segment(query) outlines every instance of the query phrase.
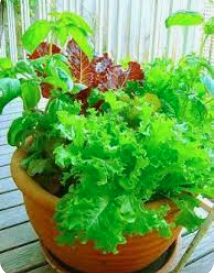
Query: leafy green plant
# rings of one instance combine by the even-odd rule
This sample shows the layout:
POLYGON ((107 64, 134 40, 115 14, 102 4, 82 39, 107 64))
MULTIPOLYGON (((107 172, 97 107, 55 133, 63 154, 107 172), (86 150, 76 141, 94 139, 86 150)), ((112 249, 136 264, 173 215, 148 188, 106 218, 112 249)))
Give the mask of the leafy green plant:
MULTIPOLYGON (((213 167, 213 78, 214 74, 212 65, 202 56, 190 55, 182 57, 178 63, 162 58, 143 65, 131 61, 121 65, 115 65, 108 55, 96 56, 88 40, 91 29, 82 18, 72 13, 53 13, 50 21, 42 20, 35 22, 24 35, 23 44, 30 54, 27 60, 21 60, 15 66, 7 59, 3 59, 0 66, 0 111, 16 97, 22 97, 24 108, 23 116, 13 121, 8 134, 8 141, 10 145, 27 149, 27 156, 21 163, 23 167, 41 186, 60 198, 54 218, 59 231, 58 243, 74 245, 77 238, 82 244, 92 240, 96 248, 101 250, 105 253, 110 252, 117 253, 117 245, 126 243, 128 236, 143 235, 156 230, 162 237, 170 237, 172 228, 179 224, 193 232, 203 221, 194 210, 199 206, 198 195, 214 198, 213 167), (165 205, 157 209, 149 209, 149 203, 164 198, 169 199, 177 205, 180 211, 173 223, 168 223, 165 218, 171 207, 165 205), (38 103, 42 97, 48 99, 44 110, 38 109, 38 103), (31 144, 26 147, 26 141, 30 138, 31 144), (48 36, 52 36, 49 41, 44 41, 48 36), (54 44, 55 38, 60 43, 54 44)), ((182 13, 171 16, 167 21, 167 26, 198 24, 203 22, 202 16, 196 13, 182 13)), ((209 21, 204 28, 208 34, 212 32, 209 21)))
POLYGON ((189 11, 179 11, 175 13, 174 13, 167 18, 165 22, 166 27, 168 28, 174 26, 195 26, 200 25, 204 23, 203 28, 204 32, 204 36, 202 40, 201 41, 201 46, 200 55, 202 55, 204 46, 207 40, 210 35, 214 35, 214 17, 211 17, 206 23, 203 16, 203 15, 197 12, 189 11))
POLYGON ((97 248, 115 252, 117 245, 126 242, 125 235, 143 235, 154 230, 159 230, 161 236, 167 237, 171 235, 170 226, 164 219, 167 212, 167 206, 155 211, 147 209, 146 202, 164 197, 171 198, 180 207, 182 212, 177 219, 176 223, 186 226, 189 230, 193 230, 201 221, 192 211, 193 207, 198 205, 196 200, 188 195, 207 188, 207 195, 212 194, 212 184, 209 178, 209 156, 207 152, 199 147, 199 139, 192 142, 188 135, 188 131, 178 126, 170 119, 161 114, 154 114, 151 106, 146 103, 144 98, 132 99, 126 102, 122 100, 124 93, 107 92, 104 98, 109 107, 107 112, 99 117, 93 110, 87 118, 73 115, 66 111, 58 112, 62 132, 67 131, 68 144, 62 144, 54 150, 56 164, 65 170, 62 183, 67 183, 67 179, 74 177, 78 180, 78 184, 70 187, 70 191, 59 204, 55 218, 58 223, 61 232, 60 243, 71 243, 78 237, 83 243, 93 239, 97 248), (199 177, 208 178, 205 188, 203 182, 199 177), (129 115, 136 111, 134 119, 129 115), (187 217, 192 220, 186 222, 187 217))
POLYGON ((61 13, 55 12, 51 12, 52 20, 44 20, 39 20, 32 24, 29 28, 25 33, 22 40, 23 42, 23 46, 31 53, 46 39, 49 34, 51 36, 50 41, 50 55, 52 52, 52 45, 54 38, 57 38, 62 46, 66 43, 69 37, 72 37, 84 53, 89 57, 93 57, 93 50, 87 38, 88 35, 93 33, 92 29, 88 25, 80 16, 74 13, 68 12, 61 13))
POLYGON ((199 25, 204 22, 204 18, 203 17, 200 13, 191 11, 178 11, 167 18, 166 22, 166 26, 168 27, 175 26, 188 26, 199 25))

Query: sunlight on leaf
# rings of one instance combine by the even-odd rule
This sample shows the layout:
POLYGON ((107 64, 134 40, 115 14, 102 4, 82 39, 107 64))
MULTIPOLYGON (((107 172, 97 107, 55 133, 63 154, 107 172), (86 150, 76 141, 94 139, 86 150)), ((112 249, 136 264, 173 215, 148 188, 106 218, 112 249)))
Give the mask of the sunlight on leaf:
POLYGON ((197 12, 189 11, 179 11, 175 13, 174 13, 167 18, 165 22, 166 26, 166 27, 177 26, 193 26, 202 24, 204 20, 203 15, 197 12))
POLYGON ((209 19, 206 23, 204 27, 204 30, 205 34, 210 35, 214 35, 214 17, 213 17, 209 19))
POLYGON ((4 107, 4 106, 14 99, 21 95, 20 81, 16 79, 6 78, 2 79, 0 79, 0 112, 1 114, 4 107))
POLYGON ((214 97, 214 79, 211 78, 207 76, 203 76, 205 77, 201 77, 203 78, 201 79, 205 87, 210 94, 214 97))
POLYGON ((24 104, 25 108, 29 110, 34 108, 38 103, 39 102, 41 97, 41 93, 39 85, 35 81, 31 80, 26 80, 28 81, 24 81, 21 86, 22 96, 22 97, 24 104))
POLYGON ((33 53, 33 52, 45 39, 51 30, 51 25, 48 21, 44 20, 38 20, 30 26, 26 32, 24 34, 22 40, 24 48, 30 52, 28 53, 33 53))

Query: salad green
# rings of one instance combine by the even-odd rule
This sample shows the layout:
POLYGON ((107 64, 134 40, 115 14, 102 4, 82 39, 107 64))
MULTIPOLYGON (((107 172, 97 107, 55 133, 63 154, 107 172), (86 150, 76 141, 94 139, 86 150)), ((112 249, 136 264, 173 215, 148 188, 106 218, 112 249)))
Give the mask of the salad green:
MULTIPOLYGON (((117 245, 126 243, 127 236, 143 235, 156 230, 162 237, 170 237, 172 228, 176 225, 180 225, 193 232, 203 221, 194 210, 199 206, 198 195, 214 198, 213 161, 213 116, 214 70, 211 64, 204 57, 193 54, 182 57, 178 63, 164 57, 143 65, 130 61, 127 66, 117 65, 105 54, 96 57, 88 38, 92 31, 85 21, 76 14, 66 12, 61 14, 53 12, 51 21, 39 21, 34 23, 24 35, 23 44, 30 54, 27 60, 22 60, 14 65, 6 58, 2 59, 0 67, 0 112, 11 101, 19 96, 23 99, 24 114, 13 122, 8 133, 8 141, 10 145, 27 149, 27 157, 20 163, 26 170, 41 186, 60 198, 54 219, 59 231, 58 243, 74 245, 77 238, 82 244, 92 240, 97 248, 105 252, 117 253, 117 245), (173 223, 168 223, 165 219, 170 207, 165 205, 157 209, 148 209, 147 203, 165 198, 169 199, 177 205, 180 211, 173 223), (42 97, 48 99, 44 110, 39 109, 38 104, 42 97), (63 47, 53 44, 56 38, 63 47), (43 40, 49 35, 51 37, 49 42, 43 40), (26 142, 30 138, 30 145, 26 147, 26 142)), ((204 22, 203 18, 199 13, 175 13, 167 22, 167 27, 175 25, 194 25, 204 22)), ((205 24, 206 35, 212 35, 212 20, 205 24)))

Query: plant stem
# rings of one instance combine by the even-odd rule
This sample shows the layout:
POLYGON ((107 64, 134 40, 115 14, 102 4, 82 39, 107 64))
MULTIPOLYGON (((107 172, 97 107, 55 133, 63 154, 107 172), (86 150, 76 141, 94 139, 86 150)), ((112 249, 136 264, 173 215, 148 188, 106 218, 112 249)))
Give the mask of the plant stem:
POLYGON ((203 37, 202 40, 200 48, 200 53, 199 51, 200 57, 203 57, 203 52, 206 41, 209 36, 210 35, 206 35, 203 40, 203 37))
POLYGON ((2 39, 4 31, 4 13, 5 5, 4 1, 0 1, 0 11, 1 19, 0 17, 1 22, 1 26, 0 37, 0 49, 2 44, 2 39))
POLYGON ((50 42, 49 47, 50 45, 49 51, 49 55, 52 56, 53 40, 53 31, 51 31, 50 34, 50 42))
POLYGON ((214 98, 211 99, 205 102, 205 104, 208 104, 214 100, 214 98))
POLYGON ((208 64, 210 63, 204 62, 203 65, 208 71, 212 77, 213 79, 214 77, 214 70, 212 66, 213 65, 208 64))
POLYGON ((49 47, 50 45, 49 51, 49 55, 52 56, 52 48, 53 46, 52 39, 51 38, 50 43, 49 47))
POLYGON ((185 266, 189 259, 192 255, 196 248, 203 238, 212 224, 212 221, 214 221, 214 208, 207 217, 201 226, 193 240, 185 253, 176 267, 172 273, 181 273, 181 272, 185 266))

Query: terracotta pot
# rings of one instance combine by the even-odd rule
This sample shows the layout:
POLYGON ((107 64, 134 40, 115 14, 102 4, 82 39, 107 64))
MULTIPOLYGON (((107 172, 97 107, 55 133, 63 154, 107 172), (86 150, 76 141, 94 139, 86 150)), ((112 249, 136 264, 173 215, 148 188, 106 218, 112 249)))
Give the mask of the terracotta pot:
MULTIPOLYGON (((147 267, 146 268, 136 272, 134 273, 167 273, 173 271, 173 270, 178 262, 179 258, 179 254, 181 250, 181 240, 182 242, 181 236, 179 236, 175 243, 161 256, 155 261, 147 267)), ((53 255, 42 243, 41 246, 46 260, 51 267, 56 271, 56 273, 78 273, 81 271, 78 271, 65 265, 55 257, 53 255)))
MULTIPOLYGON (((13 154, 11 165, 11 171, 15 182, 23 194, 26 208, 28 215, 33 226, 40 239, 49 251, 64 263, 71 267, 87 273, 124 273, 133 272, 144 268, 157 259, 175 242, 181 231, 180 227, 173 229, 173 236, 169 239, 160 238, 157 232, 150 233, 145 236, 136 236, 128 238, 127 244, 118 246, 119 254, 115 255, 111 254, 104 255, 99 251, 94 249, 92 241, 85 245, 80 244, 76 244, 75 248, 58 246, 55 240, 57 233, 55 224, 53 221, 53 217, 56 205, 59 200, 58 198, 52 195, 39 186, 31 177, 29 177, 25 170, 19 166, 20 161, 24 158, 26 154, 23 150, 19 149, 13 154)), ((171 209, 166 218, 168 222, 172 222, 178 210, 174 204, 167 200, 161 200, 161 201, 149 203, 147 207, 156 208, 169 202, 171 209)))

